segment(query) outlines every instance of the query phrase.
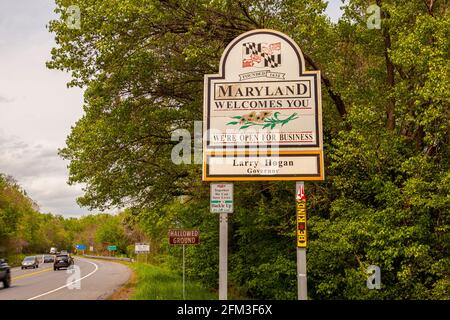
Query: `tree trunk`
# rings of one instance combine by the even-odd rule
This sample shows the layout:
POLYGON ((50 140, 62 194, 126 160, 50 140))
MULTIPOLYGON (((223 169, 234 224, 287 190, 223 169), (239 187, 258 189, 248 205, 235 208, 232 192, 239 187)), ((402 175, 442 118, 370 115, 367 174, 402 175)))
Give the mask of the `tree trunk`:
MULTIPOLYGON (((391 93, 395 85, 395 78, 394 76, 395 68, 389 56, 389 51, 391 48, 391 39, 388 28, 382 26, 383 37, 385 46, 384 51, 386 66, 387 77, 388 93, 391 93)), ((387 101, 386 111, 387 119, 386 127, 390 130, 395 129, 395 98, 389 97, 387 101)), ((382 11, 381 14, 382 19, 389 18, 389 14, 382 11)), ((381 0, 377 0, 377 5, 381 7, 381 0)))

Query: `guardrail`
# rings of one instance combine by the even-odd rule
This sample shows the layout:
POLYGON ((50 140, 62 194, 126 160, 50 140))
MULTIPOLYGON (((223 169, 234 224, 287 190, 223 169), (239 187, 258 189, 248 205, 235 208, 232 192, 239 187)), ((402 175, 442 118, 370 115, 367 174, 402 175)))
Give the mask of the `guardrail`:
POLYGON ((86 255, 81 256, 84 257, 98 259, 113 260, 126 261, 130 262, 134 262, 134 259, 130 258, 115 257, 107 256, 102 256, 86 255))

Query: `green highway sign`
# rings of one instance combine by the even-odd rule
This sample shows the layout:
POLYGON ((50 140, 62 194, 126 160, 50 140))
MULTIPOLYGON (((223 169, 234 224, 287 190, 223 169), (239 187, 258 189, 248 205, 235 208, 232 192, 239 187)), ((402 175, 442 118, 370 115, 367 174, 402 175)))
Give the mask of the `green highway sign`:
POLYGON ((110 251, 117 251, 117 246, 115 245, 111 245, 107 247, 107 250, 110 251))

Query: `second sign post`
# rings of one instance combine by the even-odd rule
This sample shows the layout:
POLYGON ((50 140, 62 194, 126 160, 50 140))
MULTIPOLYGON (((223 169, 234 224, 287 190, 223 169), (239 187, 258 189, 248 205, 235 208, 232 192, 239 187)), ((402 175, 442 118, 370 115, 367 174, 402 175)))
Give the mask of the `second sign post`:
POLYGON ((220 228, 219 239, 219 300, 227 300, 227 285, 228 263, 228 214, 233 213, 234 204, 233 201, 233 183, 211 183, 211 202, 210 207, 212 213, 219 213, 220 228))

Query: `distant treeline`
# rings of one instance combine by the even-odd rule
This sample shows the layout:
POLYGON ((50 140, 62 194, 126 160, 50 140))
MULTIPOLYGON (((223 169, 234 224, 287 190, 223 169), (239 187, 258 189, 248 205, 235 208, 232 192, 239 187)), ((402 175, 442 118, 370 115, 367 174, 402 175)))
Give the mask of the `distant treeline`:
POLYGON ((0 256, 8 257, 20 254, 35 253, 47 253, 51 247, 55 247, 59 250, 67 250, 75 253, 75 244, 85 244, 88 248, 93 245, 95 253, 105 254, 107 245, 116 245, 118 249, 117 254, 131 254, 134 242, 143 240, 142 234, 126 224, 125 219, 125 213, 115 215, 105 214, 87 215, 80 218, 65 218, 60 215, 55 215, 48 213, 40 213, 37 205, 18 184, 12 177, 0 174, 0 256))

